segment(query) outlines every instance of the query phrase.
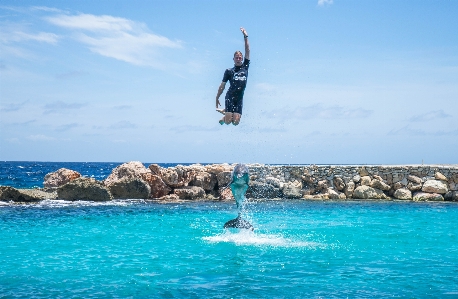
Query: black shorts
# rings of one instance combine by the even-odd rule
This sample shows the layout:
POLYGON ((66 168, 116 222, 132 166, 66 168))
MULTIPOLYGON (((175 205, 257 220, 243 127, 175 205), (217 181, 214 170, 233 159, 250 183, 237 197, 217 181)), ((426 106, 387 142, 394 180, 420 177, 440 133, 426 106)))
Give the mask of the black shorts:
POLYGON ((243 98, 238 99, 236 98, 226 98, 225 101, 225 111, 228 112, 242 114, 243 102, 243 98))

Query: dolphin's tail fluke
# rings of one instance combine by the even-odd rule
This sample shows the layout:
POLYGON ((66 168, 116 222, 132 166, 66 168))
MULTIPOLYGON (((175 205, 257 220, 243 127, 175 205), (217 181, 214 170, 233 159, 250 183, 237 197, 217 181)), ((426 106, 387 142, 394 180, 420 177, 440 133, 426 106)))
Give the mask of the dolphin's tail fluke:
POLYGON ((254 230, 253 226, 246 220, 242 219, 240 215, 238 217, 229 221, 224 224, 224 228, 226 229, 229 228, 248 229, 252 231, 254 230))

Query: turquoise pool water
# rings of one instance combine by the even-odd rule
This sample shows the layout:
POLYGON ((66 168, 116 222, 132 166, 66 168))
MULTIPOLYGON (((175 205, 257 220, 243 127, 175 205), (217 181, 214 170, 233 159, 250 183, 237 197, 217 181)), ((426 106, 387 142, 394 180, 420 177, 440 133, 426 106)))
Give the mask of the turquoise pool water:
POLYGON ((458 298, 458 203, 374 202, 310 202, 298 201, 282 202, 268 201, 249 204, 247 217, 257 229, 253 232, 223 231, 223 224, 236 216, 235 203, 198 202, 161 204, 138 201, 118 201, 101 204, 77 202, 45 201, 38 204, 0 207, 0 298, 348 298, 458 298))

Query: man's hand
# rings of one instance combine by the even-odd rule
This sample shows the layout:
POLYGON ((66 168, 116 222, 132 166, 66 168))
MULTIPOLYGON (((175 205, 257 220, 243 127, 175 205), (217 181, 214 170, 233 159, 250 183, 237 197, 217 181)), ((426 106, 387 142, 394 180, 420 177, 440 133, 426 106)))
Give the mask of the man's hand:
POLYGON ((217 110, 219 106, 221 106, 219 99, 216 99, 216 108, 217 110))
POLYGON ((243 33, 244 37, 248 36, 247 32, 246 31, 243 27, 240 27, 241 32, 243 33))

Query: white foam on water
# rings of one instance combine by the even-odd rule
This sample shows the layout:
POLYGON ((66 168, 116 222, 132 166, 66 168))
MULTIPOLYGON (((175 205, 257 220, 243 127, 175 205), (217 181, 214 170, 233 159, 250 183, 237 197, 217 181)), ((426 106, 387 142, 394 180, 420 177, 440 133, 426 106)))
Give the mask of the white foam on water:
POLYGON ((43 200, 39 202, 35 203, 31 203, 19 205, 15 204, 17 206, 31 207, 46 208, 55 208, 78 207, 85 207, 108 206, 129 206, 135 204, 143 203, 146 201, 139 199, 127 199, 123 200, 113 200, 100 202, 88 201, 76 201, 54 200, 43 200))
POLYGON ((214 243, 233 243, 237 245, 269 246, 280 247, 309 247, 314 248, 321 247, 324 245, 319 243, 313 242, 308 242, 293 240, 282 236, 277 234, 258 234, 254 232, 249 230, 242 229, 234 233, 228 230, 221 234, 214 236, 203 237, 202 239, 209 242, 214 243))

